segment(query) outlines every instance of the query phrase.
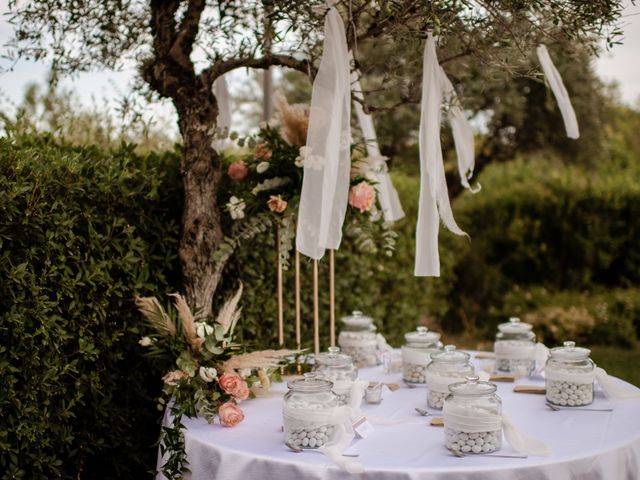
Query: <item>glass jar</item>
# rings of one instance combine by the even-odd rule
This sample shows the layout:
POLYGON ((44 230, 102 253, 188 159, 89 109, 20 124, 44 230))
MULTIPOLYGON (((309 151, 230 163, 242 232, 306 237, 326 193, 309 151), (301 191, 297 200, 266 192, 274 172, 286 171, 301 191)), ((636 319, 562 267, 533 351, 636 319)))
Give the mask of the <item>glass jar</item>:
POLYGON ((536 337, 532 330, 532 325, 527 323, 521 322, 519 318, 515 317, 511 317, 507 323, 503 323, 498 326, 499 331, 495 336, 494 350, 496 357, 496 369, 498 372, 509 373, 519 377, 529 376, 535 370, 535 353, 536 337))
POLYGON ((443 352, 433 353, 431 356, 431 362, 427 367, 426 372, 427 402, 428 406, 433 409, 442 409, 445 398, 449 392, 449 385, 459 382, 469 376, 474 376, 474 368, 470 362, 470 354, 456 350, 456 347, 452 345, 446 345, 443 352))
POLYGON ((546 398, 549 403, 562 406, 584 406, 593 402, 595 370, 595 363, 589 358, 590 350, 586 348, 576 347, 574 341, 565 341, 562 347, 557 347, 550 350, 550 355, 545 366, 546 398))
POLYGON ((481 382, 477 376, 466 377, 464 382, 455 383, 449 386, 450 393, 444 402, 443 415, 445 430, 445 445, 450 450, 470 454, 491 453, 500 449, 502 442, 502 403, 500 397, 495 393, 497 388, 495 384, 487 382, 481 382))
POLYGON ((358 371, 349 355, 340 353, 340 347, 329 347, 327 352, 318 354, 316 358, 316 363, 313 370, 317 378, 322 378, 333 383, 332 391, 337 396, 339 405, 345 405, 349 403, 353 385, 358 376, 358 371))
POLYGON ((403 380, 408 383, 423 384, 427 381, 425 376, 427 366, 431 361, 431 354, 442 350, 442 344, 440 341, 440 334, 435 332, 429 332, 427 327, 419 326, 415 331, 405 334, 406 343, 401 347, 402 355, 402 360, 403 380))
POLYGON ((322 446, 332 438, 336 431, 337 425, 332 419, 334 410, 338 405, 337 397, 332 391, 332 383, 328 380, 317 378, 315 373, 304 373, 304 379, 292 381, 287 384, 289 391, 285 394, 283 402, 283 415, 284 437, 285 444, 293 448, 312 449, 322 446))
POLYGON ((352 315, 341 318, 343 325, 338 338, 338 343, 343 353, 351 356, 356 364, 360 364, 366 366, 373 366, 378 364, 377 345, 378 341, 377 339, 376 328, 371 317, 365 316, 361 311, 353 311, 352 315))

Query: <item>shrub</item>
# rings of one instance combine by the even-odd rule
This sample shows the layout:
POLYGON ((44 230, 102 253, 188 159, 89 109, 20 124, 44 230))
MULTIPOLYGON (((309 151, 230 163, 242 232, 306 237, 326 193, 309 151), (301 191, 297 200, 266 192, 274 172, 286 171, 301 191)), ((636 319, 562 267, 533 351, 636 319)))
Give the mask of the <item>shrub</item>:
POLYGON ((0 308, 0 469, 3 478, 47 479, 54 478, 141 478, 155 459, 154 443, 158 430, 152 398, 159 389, 159 372, 150 372, 139 356, 139 318, 132 305, 133 292, 165 292, 175 287, 176 257, 180 206, 175 155, 135 156, 132 145, 108 152, 89 147, 59 146, 49 136, 0 138, 0 283, 3 287, 0 308))

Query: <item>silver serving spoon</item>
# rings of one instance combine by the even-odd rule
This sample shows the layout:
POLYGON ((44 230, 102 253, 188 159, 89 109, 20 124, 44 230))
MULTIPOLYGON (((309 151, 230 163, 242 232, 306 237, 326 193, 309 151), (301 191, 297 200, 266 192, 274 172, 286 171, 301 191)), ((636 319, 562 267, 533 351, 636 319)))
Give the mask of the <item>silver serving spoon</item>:
POLYGON ((415 410, 419 415, 424 416, 430 416, 431 414, 427 411, 417 407, 415 407, 415 410))
POLYGON ((404 383, 407 387, 411 389, 416 388, 416 385, 409 383, 405 381, 404 383))
POLYGON ((554 411, 566 410, 577 411, 597 411, 610 412, 614 409, 610 407, 608 408, 597 408, 581 407, 577 406, 575 407, 571 407, 557 406, 547 402, 545 405, 549 408, 554 411))
POLYGON ((488 456, 506 458, 528 458, 528 455, 518 454, 506 454, 484 453, 473 453, 467 454, 463 452, 459 451, 451 450, 451 452, 454 456, 462 458, 463 457, 484 456, 488 456))
MULTIPOLYGON (((315 449, 303 449, 288 443, 284 444, 292 451, 296 453, 306 452, 310 452, 323 453, 315 449)), ((344 454, 341 456, 348 457, 359 457, 359 454, 344 454)))

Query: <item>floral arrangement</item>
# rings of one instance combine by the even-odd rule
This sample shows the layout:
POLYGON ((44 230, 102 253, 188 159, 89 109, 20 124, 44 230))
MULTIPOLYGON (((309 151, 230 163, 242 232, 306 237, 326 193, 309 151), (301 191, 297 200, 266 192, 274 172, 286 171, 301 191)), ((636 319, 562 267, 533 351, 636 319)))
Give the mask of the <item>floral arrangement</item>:
POLYGON ((135 297, 136 305, 154 331, 150 335, 142 338, 138 343, 147 350, 147 356, 171 365, 171 369, 163 376, 164 388, 158 406, 161 411, 167 409, 170 415, 162 428, 159 442, 161 453, 165 461, 160 471, 169 479, 181 478, 188 465, 185 451, 182 419, 185 415, 190 418, 200 416, 212 424, 217 418, 223 427, 232 427, 243 421, 245 415, 239 405, 244 401, 267 391, 272 380, 277 379, 275 368, 283 358, 297 352, 289 350, 267 350, 248 353, 242 353, 241 345, 233 342, 233 333, 241 314, 238 303, 243 291, 241 286, 234 296, 227 300, 214 319, 200 318, 192 313, 184 298, 179 294, 172 294, 173 306, 165 309, 155 297, 135 297))
MULTIPOLYGON (((274 99, 278 113, 273 121, 263 126, 256 136, 240 138, 232 132, 229 138, 237 143, 243 153, 231 152, 225 156, 226 165, 219 197, 220 204, 224 206, 227 216, 229 234, 214 257, 221 266, 239 245, 273 228, 277 228, 280 260, 284 268, 288 268, 296 227, 296 219, 302 186, 303 166, 310 159, 305 145, 309 119, 309 108, 301 105, 289 105, 283 95, 277 94, 274 99)), ((364 145, 353 145, 352 150, 352 163, 349 202, 344 227, 345 236, 354 238, 356 244, 361 250, 371 253, 377 253, 379 244, 387 255, 391 255, 395 246, 396 233, 391 230, 391 225, 383 221, 377 202, 375 173, 378 168, 385 168, 384 159, 364 156, 364 145)))

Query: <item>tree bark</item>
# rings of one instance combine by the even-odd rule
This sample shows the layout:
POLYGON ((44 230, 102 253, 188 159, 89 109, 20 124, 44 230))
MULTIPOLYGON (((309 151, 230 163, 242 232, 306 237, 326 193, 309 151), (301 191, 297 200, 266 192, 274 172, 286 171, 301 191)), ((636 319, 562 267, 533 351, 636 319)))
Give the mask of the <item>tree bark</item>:
POLYGON ((215 100, 209 91, 208 95, 198 95, 184 102, 175 102, 178 108, 180 129, 184 143, 180 167, 184 191, 184 208, 182 218, 182 230, 179 248, 183 287, 188 303, 201 315, 206 316, 211 314, 213 297, 220 278, 220 272, 215 269, 212 260, 212 255, 223 239, 220 217, 216 194, 221 176, 221 165, 220 156, 211 145, 214 136, 211 132, 215 130, 217 111, 215 100))

